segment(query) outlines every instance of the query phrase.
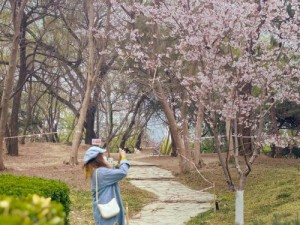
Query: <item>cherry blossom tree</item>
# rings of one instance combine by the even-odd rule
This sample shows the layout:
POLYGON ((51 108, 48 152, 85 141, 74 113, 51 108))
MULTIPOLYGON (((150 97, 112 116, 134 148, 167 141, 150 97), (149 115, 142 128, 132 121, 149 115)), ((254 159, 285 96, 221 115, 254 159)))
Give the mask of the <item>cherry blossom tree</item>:
MULTIPOLYGON (((194 101, 210 123, 215 137, 215 145, 224 174, 230 189, 236 192, 236 224, 244 224, 243 211, 243 194, 248 176, 263 144, 270 137, 266 135, 266 117, 273 106, 287 99, 299 102, 299 40, 300 31, 299 2, 294 0, 286 1, 216 1, 155 1, 145 4, 135 3, 133 11, 138 12, 147 19, 148 25, 153 27, 158 26, 162 29, 168 30, 168 34, 176 40, 174 47, 156 49, 155 57, 151 56, 148 45, 142 46, 141 42, 137 41, 135 54, 143 63, 144 68, 150 71, 165 71, 174 74, 174 79, 180 79, 182 86, 186 88, 188 95, 185 101, 194 101), (218 125, 221 121, 226 121, 227 125, 228 140, 234 144, 234 160, 239 179, 239 183, 234 183, 228 164, 229 153, 225 157, 221 154, 218 125), (252 140, 252 148, 250 152, 245 152, 246 141, 252 140), (252 138, 242 136, 244 128, 252 132, 252 138), (184 73, 190 63, 196 65, 196 69, 184 73), (169 59, 171 54, 178 56, 169 59), (238 156, 243 152, 243 158, 238 156), (230 137, 231 132, 234 136, 230 137)), ((137 40, 144 35, 142 30, 136 30, 135 35, 137 40)), ((157 40, 159 32, 155 32, 152 41, 157 40)), ((160 76, 160 82, 164 76, 160 76)))
POLYGON ((150 13, 152 9, 159 9, 161 5, 157 2, 147 4, 132 3, 121 5, 125 13, 131 17, 130 41, 126 45, 126 49, 121 49, 122 54, 133 61, 133 68, 130 70, 135 74, 138 70, 142 71, 143 76, 145 81, 148 82, 148 87, 151 88, 159 101, 168 123, 173 142, 174 147, 179 155, 179 164, 181 171, 187 171, 191 169, 191 165, 186 161, 191 159, 191 152, 189 151, 188 128, 188 121, 187 117, 188 111, 188 96, 179 79, 173 79, 173 75, 170 74, 168 68, 173 61, 168 59, 171 57, 166 49, 176 43, 168 33, 169 31, 162 26, 160 22, 156 21, 152 15, 157 15, 150 13), (175 101, 181 103, 177 105, 174 105, 175 101))

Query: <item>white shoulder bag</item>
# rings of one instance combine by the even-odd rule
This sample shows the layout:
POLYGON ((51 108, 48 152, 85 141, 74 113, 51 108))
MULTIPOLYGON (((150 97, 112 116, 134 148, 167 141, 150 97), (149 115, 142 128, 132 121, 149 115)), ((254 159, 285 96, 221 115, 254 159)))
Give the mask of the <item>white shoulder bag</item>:
POLYGON ((101 215, 104 219, 108 219, 113 217, 119 214, 120 212, 120 208, 117 202, 116 197, 115 189, 113 187, 114 192, 114 196, 108 203, 104 204, 100 204, 98 198, 98 183, 97 168, 96 171, 96 198, 97 206, 99 210, 101 215))

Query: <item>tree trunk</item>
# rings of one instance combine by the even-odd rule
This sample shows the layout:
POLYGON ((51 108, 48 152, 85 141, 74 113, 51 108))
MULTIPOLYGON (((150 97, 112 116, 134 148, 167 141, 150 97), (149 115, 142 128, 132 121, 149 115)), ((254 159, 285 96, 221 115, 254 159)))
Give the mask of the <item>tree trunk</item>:
POLYGON ((80 111, 80 115, 77 123, 74 130, 74 133, 72 141, 72 149, 70 159, 70 164, 73 165, 78 164, 78 149, 81 141, 82 133, 83 128, 86 116, 91 94, 94 84, 92 77, 88 76, 88 82, 85 95, 84 98, 80 111))
POLYGON ((176 146, 174 139, 172 135, 172 133, 170 133, 171 135, 171 156, 173 157, 177 157, 178 154, 176 146))
POLYGON ((100 106, 99 102, 100 94, 101 86, 100 88, 98 84, 97 83, 94 91, 94 95, 93 102, 97 103, 95 105, 96 110, 95 115, 95 117, 94 115, 96 121, 95 136, 95 138, 99 138, 103 139, 102 133, 100 136, 100 109, 99 104, 100 106))
POLYGON ((142 139, 144 132, 147 127, 147 125, 152 116, 154 111, 149 111, 147 114, 146 118, 145 119, 145 120, 141 126, 140 124, 140 129, 135 146, 136 149, 141 150, 142 139))
POLYGON ((245 173, 240 173, 239 184, 239 188, 236 192, 235 210, 235 225, 244 225, 244 191, 247 177, 245 173))
POLYGON ((95 51, 94 44, 93 32, 94 24, 94 11, 93 0, 87 0, 88 16, 89 25, 88 34, 88 51, 89 55, 88 68, 86 88, 84 97, 82 105, 80 111, 80 115, 77 123, 75 127, 74 132, 72 143, 71 153, 70 158, 70 164, 73 165, 78 164, 78 150, 81 140, 83 127, 85 120, 89 104, 91 98, 91 94, 96 82, 96 78, 97 78, 94 72, 95 58, 94 60, 95 56, 94 51, 95 51))
POLYGON ((228 146, 229 156, 232 158, 234 156, 234 152, 233 139, 232 132, 231 119, 226 119, 226 135, 228 146))
POLYGON ((103 135, 100 135, 100 111, 98 107, 96 110, 96 137, 101 138, 103 138, 103 135))
MULTIPOLYGON (((20 50, 20 67, 18 83, 16 88, 17 92, 14 97, 13 102, 11 117, 10 124, 10 135, 13 136, 18 136, 18 131, 19 111, 21 103, 21 99, 23 87, 26 77, 27 73, 26 54, 26 38, 25 40, 26 32, 26 23, 27 19, 25 14, 23 14, 23 18, 21 23, 20 32, 20 44, 19 42, 20 50)), ((10 144, 8 150, 8 154, 11 156, 18 156, 18 138, 10 138, 9 140, 10 144)))
POLYGON ((184 146, 184 150, 185 156, 191 162, 188 162, 187 169, 188 170, 192 169, 192 161, 191 152, 189 146, 189 135, 188 122, 187 118, 188 106, 187 102, 188 98, 187 92, 184 89, 183 91, 183 100, 181 112, 182 122, 182 133, 184 146))
MULTIPOLYGON (((239 146, 244 146, 243 149, 243 151, 240 151, 241 155, 247 154, 245 155, 251 155, 252 153, 252 147, 251 132, 251 128, 249 127, 245 127, 244 123, 238 126, 238 130, 243 137, 243 143, 240 143, 239 141, 239 146)), ((251 93, 252 88, 252 84, 250 83, 248 83, 244 85, 242 89, 239 93, 239 95, 244 96, 242 97, 246 102, 245 96, 249 96, 251 93)), ((245 120, 250 118, 250 114, 247 118, 245 117, 239 117, 239 120, 245 120)))
MULTIPOLYGON (((240 150, 241 155, 247 154, 245 155, 251 155, 252 153, 252 147, 251 132, 251 128, 249 127, 244 127, 242 124, 239 128, 240 133, 242 134, 243 140, 244 149, 242 150, 241 148, 240 150)), ((239 140, 239 146, 243 145, 242 144, 239 140)))
POLYGON ((171 134, 173 137, 173 142, 176 147, 176 149, 179 154, 179 165, 181 172, 185 172, 190 170, 191 166, 187 159, 189 160, 186 156, 186 152, 185 152, 183 143, 179 133, 179 129, 178 127, 175 119, 172 110, 169 105, 164 92, 161 85, 160 81, 156 80, 156 85, 155 85, 158 96, 158 99, 161 105, 166 116, 168 121, 171 134))
POLYGON ((195 144, 194 153, 194 161, 195 165, 199 167, 199 168, 203 167, 204 163, 201 156, 201 143, 202 129, 202 125, 204 118, 203 108, 201 104, 198 109, 197 118, 195 130, 195 141, 194 146, 195 144))
MULTIPOLYGON (((45 135, 46 141, 48 138, 49 137, 49 141, 54 143, 58 142, 58 140, 53 132, 57 132, 57 129, 56 129, 59 118, 59 111, 58 100, 51 95, 50 98, 49 102, 48 115, 48 132, 50 133, 52 133, 48 135, 50 136, 45 135)), ((57 85, 58 87, 58 84, 57 85)))
POLYGON ((19 43, 20 27, 24 11, 25 5, 26 7, 27 0, 19 0, 20 4, 16 4, 15 0, 11 2, 13 10, 12 15, 12 19, 14 26, 14 33, 12 41, 12 45, 10 54, 9 59, 9 65, 8 72, 4 79, 3 91, 2 95, 1 104, 0 131, 0 171, 5 169, 3 158, 3 143, 6 126, 8 116, 10 96, 12 92, 14 76, 17 64, 17 56, 19 43))
POLYGON ((137 140, 135 144, 135 148, 139 150, 141 150, 141 146, 142 138, 144 131, 144 129, 142 129, 138 135, 137 140))
POLYGON ((92 139, 97 137, 94 131, 94 124, 95 120, 96 108, 94 104, 91 104, 88 110, 87 109, 86 121, 86 125, 85 127, 86 129, 85 144, 92 144, 92 139))
POLYGON ((217 120, 217 116, 215 113, 213 120, 213 130, 215 146, 215 149, 218 155, 219 160, 223 171, 224 173, 225 178, 229 188, 229 190, 233 191, 235 190, 228 167, 224 161, 223 157, 222 157, 220 144, 219 135, 217 120))
POLYGON ((104 146, 106 147, 112 138, 113 128, 113 122, 114 122, 112 105, 111 100, 111 88, 112 87, 108 86, 106 88, 106 114, 107 112, 106 119, 106 142, 104 146))
POLYGON ((131 121, 129 125, 125 131, 123 135, 121 140, 120 147, 122 149, 126 148, 125 147, 126 142, 129 137, 133 127, 135 123, 135 119, 137 114, 138 114, 138 111, 141 105, 146 98, 147 97, 146 95, 142 95, 140 99, 137 101, 133 114, 131 118, 131 121))
POLYGON ((187 102, 188 98, 187 94, 185 90, 183 90, 182 106, 181 109, 182 127, 182 134, 183 138, 184 148, 187 158, 191 159, 191 154, 189 148, 189 133, 188 126, 187 115, 188 107, 187 102))
MULTIPOLYGON (((276 113, 275 105, 273 104, 270 109, 270 116, 272 127, 272 134, 280 135, 279 134, 279 130, 277 122, 276 113)), ((272 103, 275 101, 272 99, 271 103, 272 103)))
POLYGON ((20 141, 21 144, 25 144, 25 136, 28 128, 31 122, 32 114, 32 101, 31 103, 32 99, 32 78, 29 79, 28 97, 27 103, 26 116, 26 120, 23 132, 22 134, 23 136, 20 141))
POLYGON ((235 210, 235 225, 244 225, 244 190, 237 190, 236 193, 235 210))
POLYGON ((58 122, 57 124, 56 122, 53 128, 53 132, 55 132, 57 133, 53 133, 53 139, 55 143, 59 143, 60 141, 59 136, 57 132, 58 132, 58 128, 57 130, 58 126, 58 122))

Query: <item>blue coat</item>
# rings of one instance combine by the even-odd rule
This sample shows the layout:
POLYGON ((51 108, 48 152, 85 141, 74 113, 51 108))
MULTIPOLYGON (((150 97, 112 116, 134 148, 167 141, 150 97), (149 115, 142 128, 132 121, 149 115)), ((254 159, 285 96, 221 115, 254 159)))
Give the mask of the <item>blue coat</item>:
POLYGON ((92 184, 93 208, 93 212, 96 225, 125 225, 125 212, 122 201, 118 181, 122 180, 127 174, 129 167, 129 162, 126 160, 121 160, 119 168, 113 169, 102 167, 98 168, 93 172, 92 179, 92 184), (97 169, 98 183, 98 197, 99 203, 104 204, 109 202, 114 196, 114 192, 115 190, 116 199, 119 205, 120 209, 120 213, 116 216, 112 218, 108 219, 103 219, 97 207, 96 198, 96 171, 97 169))

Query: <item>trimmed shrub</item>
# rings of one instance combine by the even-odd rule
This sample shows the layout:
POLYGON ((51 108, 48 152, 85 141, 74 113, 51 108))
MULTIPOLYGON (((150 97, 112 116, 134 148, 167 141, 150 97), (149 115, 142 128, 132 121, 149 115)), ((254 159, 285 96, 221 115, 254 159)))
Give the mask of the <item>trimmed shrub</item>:
POLYGON ((47 180, 42 178, 34 177, 17 176, 8 174, 2 174, 0 177, 0 195, 14 196, 25 197, 29 195, 36 194, 47 198, 51 198, 51 200, 62 204, 66 215, 65 224, 69 224, 68 220, 68 216, 70 211, 70 201, 69 194, 70 190, 66 184, 60 181, 54 180, 47 180))
POLYGON ((0 196, 0 224, 11 225, 64 225, 65 221, 65 214, 63 210, 63 206, 60 204, 55 202, 51 202, 51 199, 38 196, 39 195, 33 195, 25 197, 0 196))

